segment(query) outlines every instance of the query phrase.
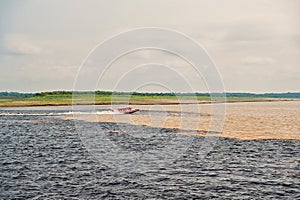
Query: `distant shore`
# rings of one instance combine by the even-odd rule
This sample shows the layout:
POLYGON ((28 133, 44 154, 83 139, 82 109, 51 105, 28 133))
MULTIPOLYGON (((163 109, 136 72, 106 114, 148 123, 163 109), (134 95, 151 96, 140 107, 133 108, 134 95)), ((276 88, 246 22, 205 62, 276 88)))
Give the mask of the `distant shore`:
POLYGON ((139 93, 98 91, 92 92, 82 92, 60 91, 55 91, 53 92, 29 93, 5 92, 0 92, 0 107, 18 107, 41 106, 59 106, 82 105, 109 105, 113 104, 115 105, 119 104, 132 105, 162 105, 185 104, 198 104, 221 103, 250 102, 263 102, 286 101, 295 101, 300 100, 300 93, 267 93, 263 94, 245 93, 215 93, 211 94, 207 93, 139 93), (210 98, 212 94, 214 98, 210 98))
POLYGON ((254 102, 267 102, 290 101, 300 101, 300 99, 290 99, 268 98, 257 98, 253 99, 249 98, 227 98, 226 101, 222 101, 200 100, 186 99, 182 100, 170 99, 161 98, 159 99, 144 99, 140 100, 118 101, 104 101, 97 99, 93 102, 76 102, 72 103, 72 99, 46 100, 0 100, 0 107, 22 107, 45 106, 61 106, 84 105, 122 105, 160 105, 167 105, 188 104, 199 104, 222 103, 231 103, 254 102))

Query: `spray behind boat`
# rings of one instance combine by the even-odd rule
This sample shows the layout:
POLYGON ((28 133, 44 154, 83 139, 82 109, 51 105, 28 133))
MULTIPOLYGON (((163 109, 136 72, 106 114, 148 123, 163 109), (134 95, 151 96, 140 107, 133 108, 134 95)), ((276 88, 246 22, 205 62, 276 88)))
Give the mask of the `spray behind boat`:
POLYGON ((136 112, 140 110, 136 108, 127 107, 123 107, 125 108, 120 108, 112 109, 112 111, 120 113, 129 114, 135 113, 136 112))

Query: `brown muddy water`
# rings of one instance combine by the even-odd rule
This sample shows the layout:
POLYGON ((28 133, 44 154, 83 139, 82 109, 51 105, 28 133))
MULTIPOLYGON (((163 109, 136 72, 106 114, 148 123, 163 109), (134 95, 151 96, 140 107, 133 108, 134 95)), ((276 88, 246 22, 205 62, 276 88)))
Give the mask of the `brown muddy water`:
POLYGON ((88 113, 84 107, 73 116, 74 112, 70 107, 10 108, 0 109, 0 199, 194 199, 300 199, 300 189, 299 112, 299 102, 255 103, 228 104, 223 131, 211 136, 206 134, 212 117, 210 105, 201 105, 200 113, 186 105, 185 109, 174 106, 140 106, 141 112, 131 115, 116 115, 109 112, 107 106, 97 106, 95 113, 88 113))

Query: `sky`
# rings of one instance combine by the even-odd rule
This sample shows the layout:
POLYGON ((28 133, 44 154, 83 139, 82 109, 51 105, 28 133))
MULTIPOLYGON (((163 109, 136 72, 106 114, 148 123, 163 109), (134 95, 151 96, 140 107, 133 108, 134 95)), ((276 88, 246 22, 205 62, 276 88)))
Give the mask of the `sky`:
MULTIPOLYGON (((114 35, 134 29, 145 27, 156 27, 178 31, 190 37, 204 48, 220 73, 224 87, 224 91, 231 92, 253 92, 257 93, 272 92, 300 92, 300 0, 192 0, 188 1, 180 0, 109 0, 105 1, 97 0, 46 0, 42 1, 36 0, 0 0, 0 91, 34 92, 58 90, 73 90, 78 72, 84 60, 90 61, 88 55, 96 46, 114 35)), ((175 56, 164 52, 152 50, 141 50, 125 56, 112 64, 103 78, 94 89, 105 90, 177 91, 182 92, 198 91, 207 93, 207 85, 204 78, 194 73, 190 64, 175 56)))

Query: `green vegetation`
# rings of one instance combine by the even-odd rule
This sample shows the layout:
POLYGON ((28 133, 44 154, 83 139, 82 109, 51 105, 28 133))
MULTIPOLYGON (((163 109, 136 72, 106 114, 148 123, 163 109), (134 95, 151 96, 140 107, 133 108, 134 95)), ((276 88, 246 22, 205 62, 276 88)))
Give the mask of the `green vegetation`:
POLYGON ((136 104, 167 104, 190 103, 208 103, 212 102, 211 95, 216 102, 223 101, 223 98, 217 99, 226 95, 226 102, 237 102, 260 101, 292 100, 290 99, 300 98, 300 93, 268 93, 264 94, 242 93, 215 93, 211 94, 207 93, 153 93, 121 92, 102 91, 88 92, 56 91, 51 92, 31 93, 4 92, 0 92, 0 106, 34 106, 57 105, 87 104, 119 104, 123 103, 136 104))
POLYGON ((0 92, 0 100, 7 99, 11 99, 26 98, 31 97, 35 95, 36 94, 30 93, 26 93, 10 92, 0 92))

